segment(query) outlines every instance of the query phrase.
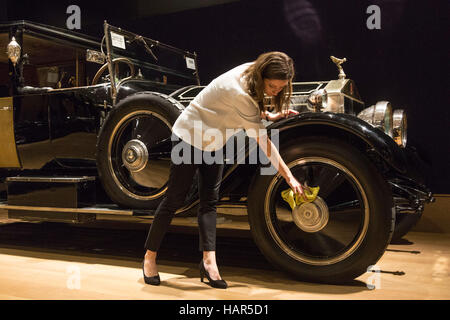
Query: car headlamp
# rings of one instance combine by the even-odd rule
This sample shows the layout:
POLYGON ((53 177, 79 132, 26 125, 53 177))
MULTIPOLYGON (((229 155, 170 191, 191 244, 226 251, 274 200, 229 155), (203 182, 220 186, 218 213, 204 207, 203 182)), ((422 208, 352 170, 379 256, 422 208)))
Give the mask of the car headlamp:
POLYGON ((324 89, 318 89, 320 90, 316 90, 310 94, 307 100, 308 109, 315 112, 319 112, 323 109, 326 109, 327 105, 328 95, 326 90, 324 89))
POLYGON ((394 111, 393 116, 393 138, 396 143, 401 147, 405 147, 407 142, 407 120, 405 111, 401 109, 398 109, 394 111))
POLYGON ((7 50, 6 52, 9 58, 13 64, 15 66, 20 57, 21 51, 21 47, 17 42, 14 36, 11 40, 10 42, 7 46, 7 50))
POLYGON ((381 101, 376 103, 377 104, 365 109, 358 114, 358 118, 359 118, 367 122, 373 126, 380 129, 392 138, 393 136, 393 117, 392 108, 390 103, 386 101, 381 101))

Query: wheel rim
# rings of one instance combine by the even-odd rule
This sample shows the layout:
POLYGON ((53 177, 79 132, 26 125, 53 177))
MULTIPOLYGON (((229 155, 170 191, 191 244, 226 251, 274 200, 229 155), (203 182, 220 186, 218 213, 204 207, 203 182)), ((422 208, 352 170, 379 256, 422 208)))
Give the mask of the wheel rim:
POLYGON ((366 194, 361 184, 351 171, 341 164, 331 159, 319 157, 303 157, 287 164, 294 176, 302 183, 306 181, 309 186, 320 186, 319 194, 316 201, 318 213, 310 224, 309 229, 304 227, 309 220, 303 220, 303 225, 299 224, 299 213, 294 211, 294 215, 289 205, 281 198, 281 191, 290 188, 280 174, 274 176, 269 185, 264 202, 264 215, 270 234, 280 248, 291 257, 300 262, 312 265, 330 265, 346 259, 354 253, 364 240, 369 224, 369 206, 366 194))
POLYGON ((125 194, 130 197, 139 200, 150 200, 158 198, 166 191, 170 171, 171 135, 171 124, 159 114, 148 110, 140 110, 128 114, 117 123, 113 130, 109 141, 107 150, 109 169, 111 175, 118 188, 125 194))

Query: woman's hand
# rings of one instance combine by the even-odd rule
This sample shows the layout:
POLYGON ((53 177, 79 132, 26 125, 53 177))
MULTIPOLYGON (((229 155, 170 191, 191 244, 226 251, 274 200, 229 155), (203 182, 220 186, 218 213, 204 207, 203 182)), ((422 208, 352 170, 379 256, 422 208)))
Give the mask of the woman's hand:
POLYGON ((306 196, 304 193, 303 186, 292 176, 291 176, 287 178, 286 181, 289 185, 295 194, 297 194, 302 197, 305 201, 307 200, 306 196))
POLYGON ((299 112, 295 110, 291 109, 287 109, 289 110, 284 110, 280 112, 276 113, 266 112, 265 113, 266 120, 274 122, 284 118, 286 118, 290 116, 299 114, 299 112))

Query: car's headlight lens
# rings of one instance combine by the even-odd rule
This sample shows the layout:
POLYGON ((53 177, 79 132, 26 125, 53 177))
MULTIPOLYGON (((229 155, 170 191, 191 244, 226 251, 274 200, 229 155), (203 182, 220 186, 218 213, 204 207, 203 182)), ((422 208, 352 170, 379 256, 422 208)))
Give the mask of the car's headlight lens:
POLYGON ((396 143, 401 147, 405 147, 407 142, 407 119, 405 111, 401 109, 399 109, 394 111, 393 116, 393 138, 396 143))
POLYGON ((358 114, 358 118, 360 118, 365 121, 369 123, 373 126, 380 129, 384 132, 391 137, 393 137, 393 117, 392 108, 390 103, 386 101, 381 101, 376 103, 377 104, 365 109, 358 114))

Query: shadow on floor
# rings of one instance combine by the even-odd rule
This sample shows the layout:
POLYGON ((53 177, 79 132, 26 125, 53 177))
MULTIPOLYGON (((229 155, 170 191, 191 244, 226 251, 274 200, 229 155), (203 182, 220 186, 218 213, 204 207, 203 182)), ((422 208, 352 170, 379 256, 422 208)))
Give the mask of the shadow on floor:
MULTIPOLYGON (((133 229, 117 229, 87 228, 61 223, 51 223, 47 222, 33 223, 17 222, 0 226, 0 248, 12 249, 18 255, 53 260, 60 260, 85 263, 104 263, 112 265, 138 268, 140 270, 144 252, 143 245, 147 235, 147 228, 133 229)), ((301 282, 287 274, 276 270, 259 251, 252 239, 239 237, 238 238, 218 236, 217 241, 218 252, 217 256, 218 264, 225 279, 233 283, 230 287, 237 286, 259 286, 264 288, 296 292, 346 294, 370 290, 365 282, 355 280, 339 285, 301 282)), ((175 266, 188 268, 181 276, 189 278, 199 278, 198 262, 201 258, 201 253, 198 249, 198 236, 196 232, 176 233, 168 232, 158 255, 158 261, 161 266, 159 271, 164 273, 166 267, 175 266)), ((176 278, 161 284, 184 290, 197 290, 196 286, 188 286, 184 283, 178 283, 176 278)))

